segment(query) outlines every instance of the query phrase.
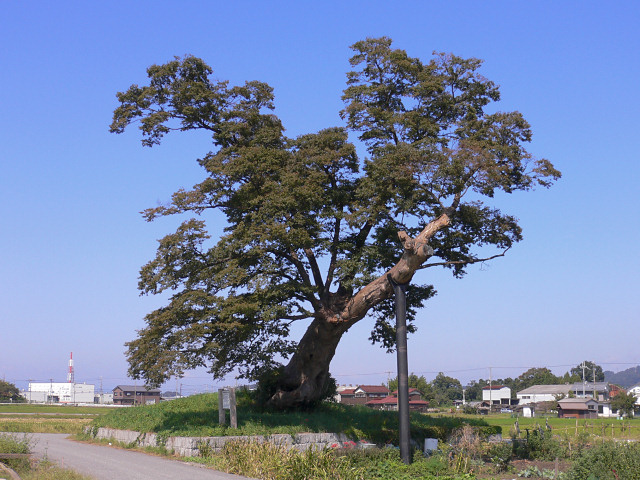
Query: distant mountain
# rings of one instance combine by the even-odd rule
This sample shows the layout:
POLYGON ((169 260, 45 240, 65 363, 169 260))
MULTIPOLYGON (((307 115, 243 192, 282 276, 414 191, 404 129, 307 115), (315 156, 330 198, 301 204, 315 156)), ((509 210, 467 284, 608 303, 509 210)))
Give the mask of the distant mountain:
POLYGON ((611 371, 604 371, 605 381, 608 382, 619 385, 625 388, 628 388, 638 384, 640 384, 640 366, 635 366, 619 372, 615 373, 611 371))

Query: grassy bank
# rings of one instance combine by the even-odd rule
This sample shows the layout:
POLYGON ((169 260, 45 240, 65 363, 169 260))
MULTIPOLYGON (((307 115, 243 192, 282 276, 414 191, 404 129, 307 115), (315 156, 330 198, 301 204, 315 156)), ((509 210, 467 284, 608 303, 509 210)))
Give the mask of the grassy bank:
MULTIPOLYGON (((218 424, 218 403, 217 394, 203 394, 153 405, 114 410, 93 420, 92 426, 114 428, 157 433, 169 436, 216 436, 239 435, 265 435, 277 433, 293 434, 308 432, 327 432, 344 433, 353 439, 365 439, 379 444, 397 443, 398 421, 397 412, 382 412, 363 407, 326 403, 311 412, 275 412, 263 411, 254 407, 249 395, 238 394, 238 429, 232 429, 218 424)), ((490 427, 483 419, 435 418, 420 414, 411 414, 411 433, 416 441, 421 442, 428 437, 446 439, 454 429, 466 423, 478 427, 488 433, 499 431, 500 427, 490 427)))

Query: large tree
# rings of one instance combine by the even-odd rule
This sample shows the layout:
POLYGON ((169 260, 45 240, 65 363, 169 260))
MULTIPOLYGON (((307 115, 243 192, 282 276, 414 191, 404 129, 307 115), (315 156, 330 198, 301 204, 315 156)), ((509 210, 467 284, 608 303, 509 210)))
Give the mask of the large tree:
POLYGON ((598 365, 591 361, 586 361, 586 360, 569 371, 571 380, 576 381, 581 381, 592 382, 594 381, 601 382, 605 380, 605 376, 602 367, 598 365))
POLYGON ((0 380, 0 402, 22 403, 26 401, 21 395, 17 387, 13 384, 4 380, 0 380))
MULTIPOLYGON (((549 185, 561 175, 548 160, 535 158, 523 147, 531 138, 531 128, 519 112, 500 112, 490 105, 500 99, 499 87, 479 74, 480 60, 439 53, 426 63, 392 47, 390 38, 379 38, 356 42, 343 96, 345 127, 335 127, 289 139, 273 112, 273 88, 256 80, 237 87, 213 78, 213 70, 200 59, 190 56, 147 68, 149 83, 117 94, 120 105, 115 111, 111 131, 121 133, 133 122, 140 126, 143 146, 155 146, 170 131, 199 130, 210 133, 214 149, 198 160, 206 176, 190 190, 178 190, 167 204, 144 211, 147 221, 166 215, 186 215, 176 232, 160 239, 156 257, 141 269, 139 289, 146 294, 173 292, 168 304, 146 315, 146 325, 127 346, 131 374, 157 384, 192 367, 206 366, 218 378, 237 368, 241 376, 262 379, 262 386, 271 385, 269 404, 279 408, 317 402, 330 383, 329 366, 342 335, 361 319, 372 318, 371 340, 392 351, 395 345, 390 278, 401 285, 411 281, 418 270, 438 266, 448 268, 459 278, 469 264, 501 255, 522 237, 517 220, 489 203, 498 192, 509 193, 549 185), (220 210, 227 220, 221 237, 211 241, 204 219, 210 210, 220 210), (308 322, 306 332, 298 342, 289 336, 293 322, 308 322), (354 132, 366 147, 367 156, 360 158, 347 133, 354 132)), ((408 295, 408 318, 411 332, 417 311, 435 292, 432 286, 413 282, 408 295)))

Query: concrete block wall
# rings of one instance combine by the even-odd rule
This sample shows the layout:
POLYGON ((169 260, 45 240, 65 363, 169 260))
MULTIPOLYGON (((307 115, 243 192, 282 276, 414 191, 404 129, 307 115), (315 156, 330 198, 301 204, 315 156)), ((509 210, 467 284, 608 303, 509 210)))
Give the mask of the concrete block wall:
MULTIPOLYGON (((200 449, 202 445, 207 445, 212 452, 219 452, 227 442, 239 441, 263 443, 268 442, 289 449, 294 449, 305 452, 309 448, 322 450, 326 447, 340 447, 351 440, 344 434, 326 433, 301 433, 293 435, 283 434, 276 434, 265 436, 237 436, 215 437, 167 437, 163 444, 162 438, 153 433, 142 433, 134 431, 105 428, 98 428, 94 438, 107 439, 127 444, 131 444, 142 447, 150 447, 163 446, 181 456, 200 456, 200 449)), ((93 433, 89 427, 87 433, 93 433)))

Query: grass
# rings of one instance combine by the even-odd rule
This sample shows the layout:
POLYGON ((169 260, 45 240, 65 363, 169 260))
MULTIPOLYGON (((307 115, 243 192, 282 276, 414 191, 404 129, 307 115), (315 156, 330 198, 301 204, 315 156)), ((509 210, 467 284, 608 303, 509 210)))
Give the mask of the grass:
POLYGON ((102 407, 81 407, 70 405, 55 405, 27 404, 0 404, 0 432, 52 433, 67 433, 74 434, 79 433, 94 419, 113 409, 102 407))
POLYGON ((71 415, 75 414, 90 415, 99 415, 111 410, 113 410, 113 407, 102 407, 66 405, 29 404, 27 403, 17 403, 15 404, 0 404, 0 413, 14 413, 18 414, 22 413, 37 414, 58 414, 71 415))
POLYGON ((83 428, 91 423, 94 418, 4 418, 0 417, 0 431, 5 432, 45 433, 61 433, 76 434, 82 432, 83 428))
POLYGON ((0 431, 9 432, 44 433, 66 433, 73 434, 80 433, 86 425, 96 418, 113 409, 108 407, 94 407, 63 405, 21 404, 1 404, 0 409, 0 431))
MULTIPOLYGON (((248 394, 238 393, 238 429, 232 429, 218 424, 218 405, 217 394, 203 394, 153 405, 114 410, 93 420, 92 426, 132 430, 142 432, 152 432, 168 436, 189 436, 266 435, 278 433, 291 434, 310 432, 325 432, 344 433, 354 440, 366 439, 375 443, 397 443, 398 419, 397 412, 382 412, 363 407, 327 403, 312 411, 275 412, 263 411, 254 407, 248 394)), ((466 423, 486 429, 491 429, 483 419, 435 418, 421 414, 411 414, 411 431, 416 441, 421 442, 428 437, 444 439, 455 429, 466 423)))
MULTIPOLYGON (((546 417, 525 418, 521 416, 518 420, 521 437, 526 435, 526 428, 531 430, 539 426, 546 427, 547 422, 555 435, 574 437, 588 435, 605 439, 628 440, 640 440, 640 418, 620 420, 613 418, 584 419, 558 418, 551 414, 546 417)), ((489 425, 501 426, 505 438, 515 431, 514 425, 516 419, 507 414, 501 414, 483 417, 489 425)), ((470 418, 478 418, 471 415, 470 418)))

